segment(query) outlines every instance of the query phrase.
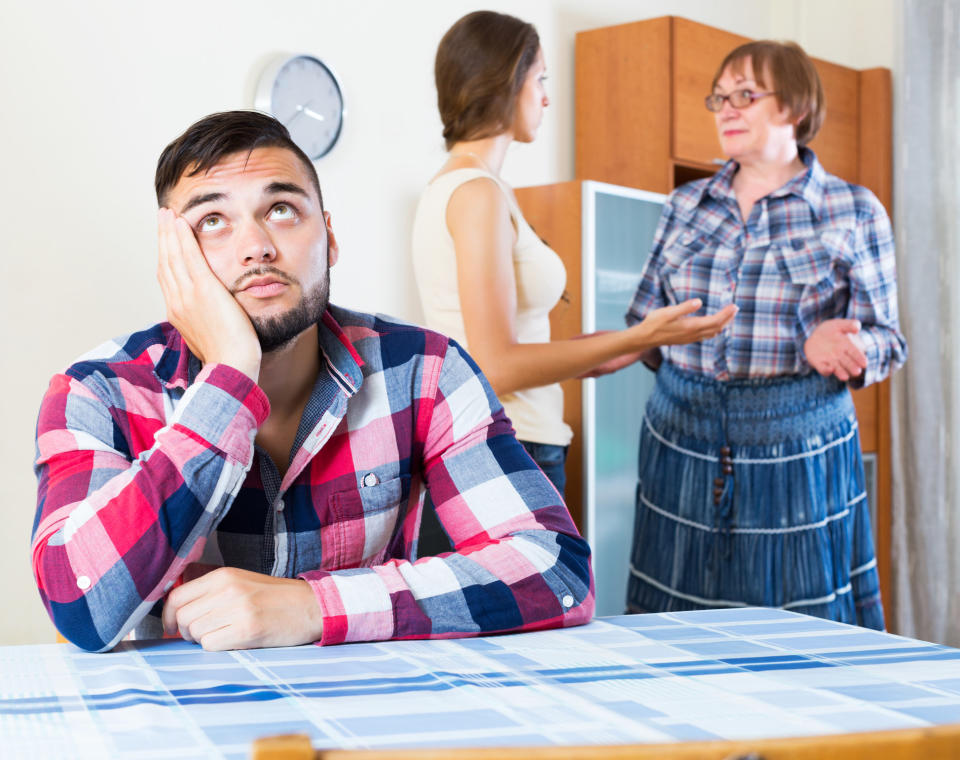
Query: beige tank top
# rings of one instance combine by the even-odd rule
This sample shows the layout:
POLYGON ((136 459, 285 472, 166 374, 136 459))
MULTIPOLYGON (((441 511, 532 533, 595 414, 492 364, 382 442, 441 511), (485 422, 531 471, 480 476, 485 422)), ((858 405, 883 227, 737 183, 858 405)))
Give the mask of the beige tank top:
MULTIPOLYGON (((414 271, 427 327, 460 341, 468 350, 457 281, 457 264, 453 240, 446 223, 446 211, 450 197, 460 185, 480 177, 492 178, 503 190, 518 234, 513 252, 514 272, 517 289, 517 311, 515 323, 518 343, 541 343, 550 341, 549 313, 562 296, 566 282, 566 272, 562 262, 555 252, 542 242, 523 217, 511 194, 495 176, 481 169, 467 168, 452 171, 436 177, 425 189, 419 201, 413 228, 413 257, 414 271)), ((500 397, 519 439, 544 444, 569 445, 573 431, 563 420, 563 394, 559 383, 514 392, 500 397)))

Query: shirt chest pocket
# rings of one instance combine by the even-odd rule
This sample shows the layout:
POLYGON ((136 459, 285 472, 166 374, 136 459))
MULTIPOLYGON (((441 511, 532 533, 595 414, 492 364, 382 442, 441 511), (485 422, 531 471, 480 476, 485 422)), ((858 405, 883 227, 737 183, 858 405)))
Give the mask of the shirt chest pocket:
POLYGON ((716 297, 730 288, 731 282, 727 271, 730 265, 731 252, 727 249, 720 247, 708 237, 693 230, 687 230, 663 248, 661 278, 670 301, 678 303, 693 298, 701 298, 706 305, 712 295, 716 297))
POLYGON ((409 491, 410 476, 402 476, 391 480, 331 494, 328 499, 330 523, 321 527, 322 569, 331 570, 380 565, 402 539, 402 535, 396 530, 402 506, 409 491))
POLYGON ((818 237, 791 240, 771 249, 777 267, 782 277, 791 284, 801 289, 813 287, 828 287, 836 270, 845 270, 849 267, 848 250, 844 236, 825 233, 818 237))

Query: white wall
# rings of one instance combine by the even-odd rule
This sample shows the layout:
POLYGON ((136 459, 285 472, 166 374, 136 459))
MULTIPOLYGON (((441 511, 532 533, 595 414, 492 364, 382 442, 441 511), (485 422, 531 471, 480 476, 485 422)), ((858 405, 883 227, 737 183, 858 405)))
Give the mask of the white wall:
MULTIPOLYGON (((342 79, 349 112, 341 142, 317 167, 341 247, 332 285, 335 302, 415 319, 419 316, 409 262, 408 242, 417 193, 443 160, 431 67, 437 41, 452 22, 478 5, 462 0, 328 2, 320 0, 289 0, 278 5, 242 0, 169 0, 164 3, 133 3, 122 0, 6 2, 0 32, 0 142, 4 153, 0 171, 0 417, 6 430, 0 440, 0 507, 5 525, 0 537, 0 577, 4 594, 0 644, 52 641, 54 635, 33 587, 28 547, 36 497, 32 470, 34 417, 50 376, 94 344, 164 318, 155 278, 155 206, 151 179, 160 149, 194 120, 212 111, 250 106, 255 71, 264 58, 275 52, 312 52, 329 62, 342 79)), ((526 0, 481 6, 518 14, 538 26, 547 58, 552 102, 537 142, 511 151, 504 173, 518 187, 573 178, 573 52, 575 31, 673 13, 752 37, 795 38, 814 55, 855 67, 893 66, 894 0, 591 0, 526 0)))

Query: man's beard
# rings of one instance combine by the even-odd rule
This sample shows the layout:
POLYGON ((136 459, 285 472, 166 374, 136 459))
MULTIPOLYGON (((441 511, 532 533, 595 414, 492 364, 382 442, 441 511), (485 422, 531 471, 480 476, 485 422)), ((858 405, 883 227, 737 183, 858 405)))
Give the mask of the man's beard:
POLYGON ((264 354, 277 350, 286 345, 311 326, 319 322, 329 303, 329 267, 326 276, 311 290, 303 295, 297 304, 284 313, 267 317, 250 317, 264 354))

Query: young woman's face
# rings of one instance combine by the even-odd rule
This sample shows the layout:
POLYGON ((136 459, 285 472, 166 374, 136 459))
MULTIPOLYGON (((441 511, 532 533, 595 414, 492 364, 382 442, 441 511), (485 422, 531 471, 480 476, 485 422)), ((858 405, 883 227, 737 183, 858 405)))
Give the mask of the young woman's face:
POLYGON ((539 49, 533 63, 527 74, 522 87, 517 97, 512 130, 513 139, 522 142, 532 142, 542 121, 544 109, 550 104, 543 84, 546 77, 546 69, 542 49, 539 49))

